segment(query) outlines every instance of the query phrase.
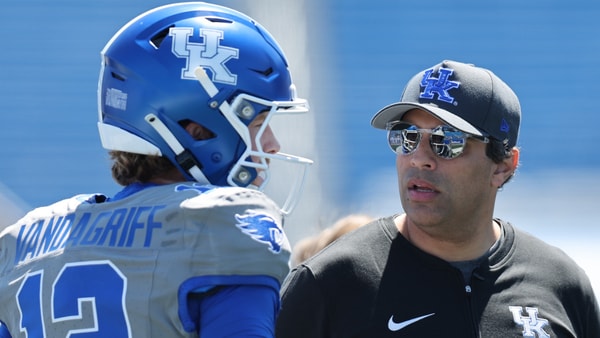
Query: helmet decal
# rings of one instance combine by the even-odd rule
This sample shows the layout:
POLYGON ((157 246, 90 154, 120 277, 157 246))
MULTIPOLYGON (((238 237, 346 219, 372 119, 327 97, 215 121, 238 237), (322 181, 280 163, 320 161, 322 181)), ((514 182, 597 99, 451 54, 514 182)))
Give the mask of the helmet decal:
POLYGON ((110 107, 121 110, 125 111, 127 106, 127 100, 128 94, 118 89, 112 88, 107 88, 106 93, 105 104, 110 107))
POLYGON ((197 67, 201 67, 210 69, 212 73, 212 81, 232 85, 236 85, 237 81, 237 74, 232 74, 225 64, 229 60, 233 58, 237 59, 239 54, 239 49, 222 46, 220 43, 224 36, 224 32, 222 31, 207 29, 201 29, 199 34, 205 42, 201 43, 190 42, 189 40, 193 33, 194 29, 190 27, 175 27, 170 29, 169 35, 173 37, 172 42, 172 53, 178 57, 187 59, 186 67, 182 69, 181 78, 189 80, 196 80, 194 72, 197 67))

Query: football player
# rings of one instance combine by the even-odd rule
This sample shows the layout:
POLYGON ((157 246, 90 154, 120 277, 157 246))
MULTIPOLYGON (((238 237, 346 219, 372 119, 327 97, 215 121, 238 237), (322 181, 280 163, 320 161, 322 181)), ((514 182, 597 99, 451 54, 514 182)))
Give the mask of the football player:
POLYGON ((99 131, 103 147, 110 151, 113 178, 125 188, 111 198, 101 194, 79 195, 32 211, 0 234, 0 333, 0 337, 63 337, 78 334, 87 334, 97 337, 176 337, 273 336, 275 319, 279 308, 279 286, 288 272, 290 245, 283 231, 283 219, 294 207, 310 160, 282 153, 270 123, 273 116, 308 112, 308 102, 297 97, 284 54, 270 33, 248 16, 228 8, 206 3, 191 2, 166 5, 149 11, 133 19, 119 30, 101 52, 101 69, 98 89, 99 131), (294 163, 301 168, 298 182, 284 203, 278 204, 261 192, 270 178, 269 163, 278 160, 294 163))

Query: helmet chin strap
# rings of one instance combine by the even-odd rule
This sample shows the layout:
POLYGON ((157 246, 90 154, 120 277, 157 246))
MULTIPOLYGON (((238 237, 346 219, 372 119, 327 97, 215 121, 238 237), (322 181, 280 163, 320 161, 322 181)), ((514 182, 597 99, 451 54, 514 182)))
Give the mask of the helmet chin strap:
POLYGON ((210 183, 209 181, 200 169, 193 155, 186 151, 186 150, 167 127, 155 114, 149 114, 145 116, 146 123, 149 123, 168 145, 175 154, 180 166, 185 170, 187 170, 192 177, 199 183, 210 183))

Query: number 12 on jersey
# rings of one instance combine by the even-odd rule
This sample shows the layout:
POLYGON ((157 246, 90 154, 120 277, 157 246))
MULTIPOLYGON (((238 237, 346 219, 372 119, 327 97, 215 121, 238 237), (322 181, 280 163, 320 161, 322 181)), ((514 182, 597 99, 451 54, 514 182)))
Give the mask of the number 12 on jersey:
POLYGON ((21 322, 20 329, 29 337, 48 337, 48 331, 52 332, 50 325, 61 322, 74 321, 74 328, 68 331, 67 336, 75 338, 110 337, 131 337, 131 330, 126 310, 125 299, 127 288, 127 279, 111 261, 85 261, 65 264, 54 280, 49 295, 44 293, 42 289, 44 274, 44 269, 28 273, 17 292, 17 300, 21 316, 21 322), (77 326, 76 322, 84 319, 83 307, 85 303, 89 303, 86 307, 92 309, 93 325, 86 327, 77 326), (44 318, 44 309, 50 309, 52 323, 45 323, 44 318))

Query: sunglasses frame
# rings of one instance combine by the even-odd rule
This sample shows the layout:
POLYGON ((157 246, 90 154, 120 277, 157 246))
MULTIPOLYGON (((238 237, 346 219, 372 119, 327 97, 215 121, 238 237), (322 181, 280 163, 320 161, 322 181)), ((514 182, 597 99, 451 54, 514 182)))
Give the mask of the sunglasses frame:
POLYGON ((489 138, 484 136, 478 136, 467 133, 448 125, 440 125, 434 128, 429 129, 425 128, 419 128, 413 124, 403 121, 393 121, 386 123, 387 137, 388 144, 394 153, 400 155, 409 155, 415 152, 421 142, 424 133, 429 133, 429 145, 434 154, 440 158, 449 160, 457 158, 463 153, 469 137, 484 143, 489 143, 489 138), (400 137, 399 142, 395 143, 396 147, 392 146, 391 138, 393 137, 391 132, 398 132, 395 137, 400 137), (415 140, 410 140, 406 138, 407 132, 411 127, 410 131, 417 135, 415 140), (435 136, 442 136, 442 142, 437 142, 433 141, 435 136), (446 133, 452 133, 453 136, 448 137, 446 133), (400 125, 402 129, 396 129, 400 125))

